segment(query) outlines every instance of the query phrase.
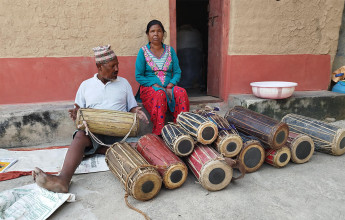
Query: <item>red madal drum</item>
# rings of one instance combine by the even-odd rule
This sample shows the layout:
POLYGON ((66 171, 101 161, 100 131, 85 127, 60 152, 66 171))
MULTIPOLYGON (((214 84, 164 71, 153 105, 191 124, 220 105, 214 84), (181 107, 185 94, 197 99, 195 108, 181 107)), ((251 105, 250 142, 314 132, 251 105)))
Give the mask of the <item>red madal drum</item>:
POLYGON ((163 183, 167 188, 172 189, 180 187, 185 181, 187 177, 188 173, 187 166, 183 163, 181 159, 174 154, 166 145, 163 140, 154 134, 148 134, 141 137, 138 141, 137 147, 137 151, 152 165, 159 166, 163 166, 157 169, 163 178, 163 183), (164 166, 165 168, 161 168, 164 166))
POLYGON ((192 154, 188 156, 187 160, 187 164, 195 176, 199 181, 202 186, 206 189, 210 191, 215 191, 220 190, 226 187, 230 182, 232 178, 233 172, 232 168, 228 165, 226 163, 221 155, 214 149, 199 143, 195 145, 194 150, 192 154))
POLYGON ((281 147, 283 148, 277 149, 265 149, 266 154, 265 158, 265 162, 275 167, 280 168, 286 166, 289 162, 291 157, 291 153, 289 148, 285 146, 281 147))

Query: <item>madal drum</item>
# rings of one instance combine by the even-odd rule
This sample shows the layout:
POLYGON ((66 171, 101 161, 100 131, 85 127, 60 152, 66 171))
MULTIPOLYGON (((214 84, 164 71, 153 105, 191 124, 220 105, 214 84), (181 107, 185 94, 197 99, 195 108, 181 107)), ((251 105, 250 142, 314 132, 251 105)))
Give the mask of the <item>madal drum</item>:
POLYGON ((110 170, 119 180, 123 185, 124 188, 128 190, 128 193, 136 199, 144 201, 152 198, 160 191, 162 183, 162 179, 156 169, 152 167, 148 167, 149 163, 134 149, 130 145, 126 143, 120 143, 116 142, 114 145, 107 150, 105 156, 105 160, 110 170))

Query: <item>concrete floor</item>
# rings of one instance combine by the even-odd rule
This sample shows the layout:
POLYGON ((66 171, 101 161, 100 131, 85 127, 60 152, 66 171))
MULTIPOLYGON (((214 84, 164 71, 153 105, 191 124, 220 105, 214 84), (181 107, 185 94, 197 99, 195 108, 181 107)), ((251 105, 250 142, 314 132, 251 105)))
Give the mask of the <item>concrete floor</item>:
MULTIPOLYGON (((155 198, 146 202, 137 201, 130 196, 129 201, 132 205, 146 213, 152 219, 284 219, 345 219, 345 191, 344 187, 345 177, 345 156, 333 156, 316 152, 308 163, 297 165, 290 162, 285 168, 277 169, 265 163, 256 173, 246 174, 244 178, 237 181, 232 181, 228 187, 220 191, 214 192, 209 192, 196 183, 196 179, 191 172, 181 188, 170 190, 163 188, 155 198)), ((125 193, 120 182, 108 171, 98 173, 77 175, 73 176, 70 192, 76 194, 76 203, 64 203, 50 218, 55 220, 66 219, 144 219, 141 215, 127 207, 123 198, 125 193)), ((31 176, 27 176, 11 180, 0 182, 0 191, 14 188, 33 183, 31 176)), ((345 127, 345 121, 340 121, 333 123, 345 127)))

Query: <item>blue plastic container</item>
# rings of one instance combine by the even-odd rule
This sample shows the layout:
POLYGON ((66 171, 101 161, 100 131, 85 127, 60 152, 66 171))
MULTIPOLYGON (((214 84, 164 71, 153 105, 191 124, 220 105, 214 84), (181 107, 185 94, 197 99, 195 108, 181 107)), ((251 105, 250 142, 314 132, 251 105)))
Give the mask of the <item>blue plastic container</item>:
POLYGON ((339 81, 338 83, 333 86, 332 91, 333 92, 341 93, 345 93, 345 81, 339 81))

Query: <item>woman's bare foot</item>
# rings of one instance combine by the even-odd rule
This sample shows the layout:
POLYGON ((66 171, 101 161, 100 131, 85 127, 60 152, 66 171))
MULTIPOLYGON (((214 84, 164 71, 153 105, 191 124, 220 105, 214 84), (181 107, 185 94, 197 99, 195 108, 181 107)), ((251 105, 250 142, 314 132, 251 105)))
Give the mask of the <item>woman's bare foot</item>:
POLYGON ((47 174, 45 173, 40 169, 36 167, 32 172, 32 177, 33 175, 34 180, 39 186, 48 190, 51 191, 59 193, 67 193, 68 191, 69 184, 64 181, 63 180, 61 177, 47 174))

